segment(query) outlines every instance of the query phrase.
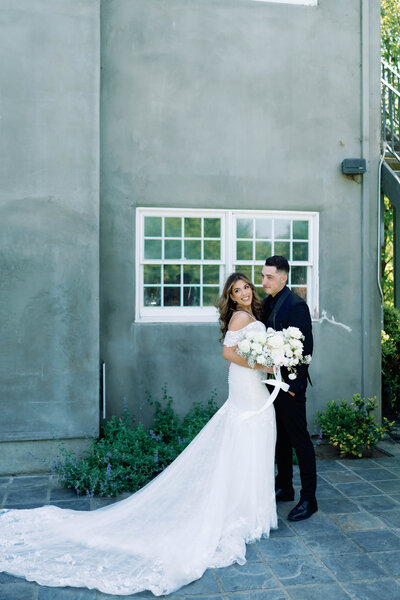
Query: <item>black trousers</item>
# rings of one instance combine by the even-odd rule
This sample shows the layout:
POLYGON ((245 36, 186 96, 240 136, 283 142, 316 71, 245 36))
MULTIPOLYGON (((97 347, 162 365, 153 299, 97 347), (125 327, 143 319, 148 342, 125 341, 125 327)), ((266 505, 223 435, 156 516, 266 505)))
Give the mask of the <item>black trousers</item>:
POLYGON ((314 448, 307 429, 306 412, 306 401, 305 396, 292 396, 286 392, 280 391, 274 404, 276 413, 277 430, 276 459, 278 472, 275 483, 277 489, 291 489, 293 485, 292 448, 295 449, 299 464, 301 483, 301 500, 311 500, 315 497, 316 489, 316 464, 314 448))

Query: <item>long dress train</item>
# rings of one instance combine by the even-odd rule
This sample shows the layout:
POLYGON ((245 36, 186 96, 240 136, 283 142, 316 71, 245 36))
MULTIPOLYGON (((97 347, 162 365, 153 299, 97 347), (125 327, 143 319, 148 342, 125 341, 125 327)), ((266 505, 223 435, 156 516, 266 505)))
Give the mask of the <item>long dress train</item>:
MULTIPOLYGON (((67 586, 95 588, 105 593, 127 595, 147 589, 157 595, 168 594, 200 577, 207 568, 227 566, 235 562, 245 563, 245 543, 269 535, 270 529, 277 527, 274 484, 275 415, 273 405, 258 413, 270 396, 257 371, 232 364, 229 370, 229 398, 180 456, 149 484, 127 499, 91 512, 77 511, 50 506, 33 509, 0 511, 0 570, 49 586, 67 586)), ((236 332, 228 332, 224 344, 235 346, 248 329, 263 330, 265 325, 257 321, 236 332)))

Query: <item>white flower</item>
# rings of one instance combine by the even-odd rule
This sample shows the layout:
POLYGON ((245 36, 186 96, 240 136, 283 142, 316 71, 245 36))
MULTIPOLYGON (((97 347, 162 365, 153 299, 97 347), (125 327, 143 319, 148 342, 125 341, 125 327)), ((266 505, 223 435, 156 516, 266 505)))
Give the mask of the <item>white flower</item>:
POLYGON ((291 373, 288 375, 289 379, 293 380, 297 378, 297 375, 295 373, 291 373))
POLYGON ((246 353, 250 351, 250 344, 248 340, 246 339, 244 339, 240 341, 238 345, 238 349, 242 352, 246 353))
POLYGON ((298 339, 292 339, 291 341, 291 345, 292 347, 297 349, 298 348, 303 349, 303 343, 298 339))
POLYGON ((277 333, 270 337, 268 341, 268 345, 272 348, 281 348, 285 345, 284 344, 283 336, 278 333, 277 333))
POLYGON ((258 364, 265 365, 267 364, 267 361, 265 357, 261 354, 260 354, 256 357, 256 361, 258 364))
POLYGON ((274 364, 278 366, 283 365, 285 359, 284 354, 281 349, 273 349, 271 352, 271 356, 274 362, 274 364))
POLYGON ((267 337, 265 332, 264 331, 254 332, 253 337, 254 341, 262 344, 265 343, 267 337))
POLYGON ((298 348, 294 351, 294 355, 297 357, 301 357, 302 355, 302 348, 298 348))
POLYGON ((254 353, 259 354, 262 352, 262 347, 259 343, 253 342, 251 344, 251 348, 254 353))
POLYGON ((286 330, 287 333, 292 337, 296 339, 301 339, 303 336, 302 332, 297 327, 289 326, 286 330))
POLYGON ((311 355, 306 355, 304 358, 305 365, 306 364, 310 364, 312 359, 311 355))

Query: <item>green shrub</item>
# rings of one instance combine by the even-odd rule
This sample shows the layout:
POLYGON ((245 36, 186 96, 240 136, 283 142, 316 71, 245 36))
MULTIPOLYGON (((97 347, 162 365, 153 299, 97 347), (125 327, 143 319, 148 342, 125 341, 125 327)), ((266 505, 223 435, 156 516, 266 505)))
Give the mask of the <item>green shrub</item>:
POLYGON ((388 304, 384 304, 384 329, 382 332, 382 380, 383 402, 383 411, 386 416, 391 417, 400 415, 400 311, 388 304))
POLYGON ((374 409, 378 407, 375 397, 367 399, 361 398, 361 394, 354 394, 351 399, 351 403, 346 402, 346 400, 334 401, 328 403, 327 409, 323 412, 318 411, 316 421, 322 432, 332 445, 336 446, 340 453, 361 457, 367 451, 373 449, 391 425, 385 417, 383 420, 382 427, 379 427, 373 414, 374 409))
POLYGON ((173 400, 167 393, 167 389, 163 387, 163 403, 148 400, 149 404, 155 406, 153 428, 145 428, 142 423, 135 424, 135 420, 125 408, 121 417, 113 417, 102 426, 101 437, 92 440, 88 451, 79 459, 64 447, 60 447, 61 460, 53 466, 53 471, 58 477, 63 486, 76 489, 79 495, 115 496, 125 491, 135 492, 146 484, 170 464, 191 441, 215 413, 217 408, 214 390, 208 403, 195 403, 181 422, 172 407, 173 400))

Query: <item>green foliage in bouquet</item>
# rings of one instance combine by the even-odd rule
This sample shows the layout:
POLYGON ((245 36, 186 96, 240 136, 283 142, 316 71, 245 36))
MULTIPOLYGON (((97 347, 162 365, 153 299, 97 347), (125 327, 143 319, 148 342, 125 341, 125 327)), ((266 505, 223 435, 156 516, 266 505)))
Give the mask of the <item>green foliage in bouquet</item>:
POLYGON ((385 302, 384 307, 384 329, 382 332, 382 349, 383 405, 384 413, 388 416, 400 416, 400 311, 385 302))
POLYGON ((163 392, 163 402, 153 401, 148 397, 149 404, 155 407, 153 428, 147 428, 141 423, 136 424, 126 407, 121 417, 114 416, 102 426, 101 437, 92 440, 88 451, 79 459, 64 447, 60 447, 61 460, 53 466, 53 473, 58 476, 61 484, 65 487, 74 488, 79 495, 116 496, 125 491, 134 492, 141 488, 168 466, 192 440, 214 414, 217 410, 214 390, 207 403, 195 403, 182 421, 175 412, 172 405, 173 401, 164 387, 163 392))
POLYGON ((329 441, 333 445, 338 448, 341 455, 347 454, 358 457, 362 457, 365 452, 373 449, 392 424, 385 418, 383 419, 382 426, 379 427, 372 412, 378 407, 375 397, 367 399, 362 398, 360 394, 353 394, 350 404, 346 400, 334 401, 328 403, 327 409, 323 412, 318 411, 316 421, 323 434, 329 441))

